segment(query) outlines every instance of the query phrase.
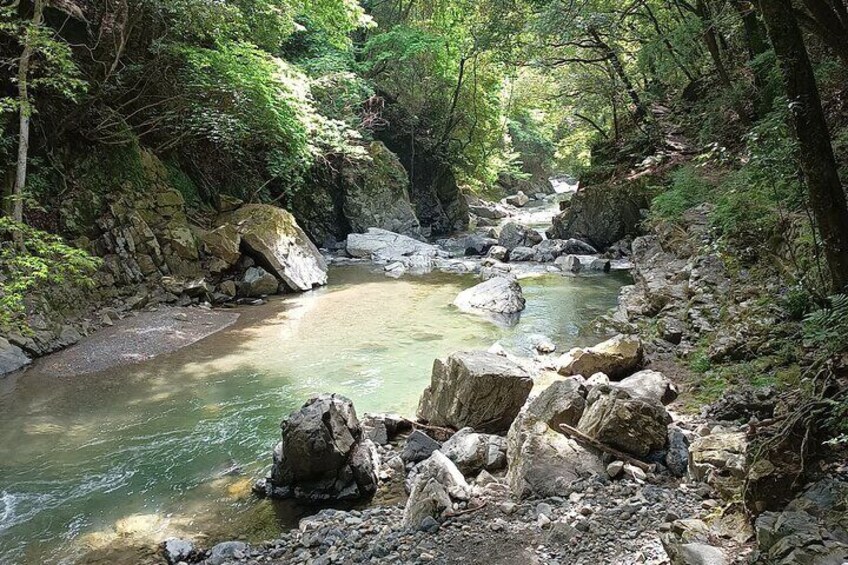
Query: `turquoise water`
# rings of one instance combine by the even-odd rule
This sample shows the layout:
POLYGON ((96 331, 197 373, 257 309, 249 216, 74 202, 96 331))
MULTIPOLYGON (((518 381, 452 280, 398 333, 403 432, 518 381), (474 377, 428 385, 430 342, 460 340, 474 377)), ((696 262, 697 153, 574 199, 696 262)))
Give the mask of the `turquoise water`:
POLYGON ((498 341, 513 352, 529 354, 528 334, 546 334, 563 349, 597 340, 590 334, 580 335, 590 321, 616 304, 618 287, 627 282, 625 277, 569 278, 549 276, 521 281, 528 304, 517 327, 501 328, 449 306, 458 292, 478 282, 470 277, 440 274, 394 280, 359 266, 333 269, 328 287, 302 295, 276 299, 263 306, 242 308, 238 323, 185 349, 137 365, 77 377, 59 378, 39 372, 38 364, 19 377, 0 380, 0 563, 141 563, 151 561, 155 543, 173 535, 204 539, 267 539, 294 520, 303 509, 251 498, 248 485, 268 466, 270 450, 277 439, 280 419, 315 393, 336 392, 352 398, 359 414, 368 411, 395 411, 412 416, 420 393, 428 382, 433 359, 459 349, 486 348, 498 341))

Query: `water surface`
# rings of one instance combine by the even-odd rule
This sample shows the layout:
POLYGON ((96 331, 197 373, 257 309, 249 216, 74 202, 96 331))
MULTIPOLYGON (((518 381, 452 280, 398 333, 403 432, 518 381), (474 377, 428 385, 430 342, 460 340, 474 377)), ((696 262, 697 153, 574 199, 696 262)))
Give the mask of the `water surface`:
POLYGON ((273 300, 263 306, 243 308, 236 324, 189 347, 140 364, 82 376, 59 378, 39 371, 39 363, 22 375, 0 380, 0 563, 110 562, 135 564, 150 559, 152 543, 172 535, 207 536, 210 541, 229 538, 269 539, 305 510, 284 504, 254 501, 248 486, 266 468, 281 418, 315 393, 336 392, 352 398, 359 414, 368 411, 395 411, 411 416, 429 377, 433 359, 459 349, 487 348, 496 341, 516 353, 530 354, 528 334, 545 334, 563 349, 597 340, 584 330, 590 321, 615 305, 618 287, 627 280, 619 276, 587 278, 544 277, 522 281, 528 306, 517 326, 504 329, 449 306, 458 292, 478 282, 470 277, 440 274, 394 280, 363 267, 333 268, 329 286, 306 294, 273 300))

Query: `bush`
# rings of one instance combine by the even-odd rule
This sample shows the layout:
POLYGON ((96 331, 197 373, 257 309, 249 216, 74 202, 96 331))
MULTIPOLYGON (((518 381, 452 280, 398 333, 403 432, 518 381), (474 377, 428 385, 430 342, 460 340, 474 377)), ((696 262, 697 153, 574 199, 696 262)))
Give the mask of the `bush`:
POLYGON ((26 300, 36 294, 41 294, 50 300, 52 306, 61 307, 67 305, 62 302, 66 297, 61 288, 65 285, 88 287, 93 284, 91 277, 100 264, 100 259, 92 257, 84 251, 66 245, 60 237, 17 223, 6 217, 0 217, 0 327, 20 331, 26 331, 26 300), (20 250, 15 242, 18 238, 23 242, 24 252, 20 250))
POLYGON ((668 220, 679 219, 683 212, 695 206, 711 200, 715 198, 716 186, 704 177, 704 171, 690 165, 686 165, 676 170, 671 176, 671 185, 669 189, 654 198, 651 205, 651 214, 656 218, 668 220))

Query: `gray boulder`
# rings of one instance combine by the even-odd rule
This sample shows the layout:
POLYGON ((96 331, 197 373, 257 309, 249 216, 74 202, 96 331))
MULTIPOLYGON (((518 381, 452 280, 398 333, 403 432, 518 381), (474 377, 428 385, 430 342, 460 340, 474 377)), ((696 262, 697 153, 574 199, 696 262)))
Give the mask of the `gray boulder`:
POLYGON ((534 384, 530 375, 519 365, 498 355, 481 351, 456 352, 444 360, 437 359, 434 363, 430 384, 425 390, 420 400, 417 415, 422 420, 436 426, 448 426, 457 429, 471 427, 480 432, 495 433, 506 431, 524 404, 534 384))
POLYGON ((530 248, 542 242, 543 238, 539 233, 532 229, 522 225, 513 222, 509 222, 502 227, 499 236, 499 244, 511 251, 517 247, 526 247, 530 248))
POLYGON ((327 284, 327 266, 320 252, 298 225, 293 216, 284 209, 264 204, 247 204, 232 212, 223 216, 224 223, 235 226, 241 235, 242 244, 259 264, 285 283, 291 289, 297 291, 311 290, 313 287, 327 284))
POLYGON ((480 201, 480 202, 468 206, 469 212, 479 217, 491 220, 498 220, 509 216, 508 212, 497 205, 480 201))
POLYGON ((499 245, 493 245, 489 250, 487 256, 502 262, 508 260, 509 251, 508 249, 499 245))
POLYGON ((461 310, 468 312, 481 311, 500 314, 513 314, 522 311, 526 304, 520 284, 515 280, 505 277, 494 277, 461 292, 454 301, 454 305, 461 310))
POLYGON ((235 561, 239 561, 245 558, 248 547, 246 543, 238 541, 230 541, 216 544, 212 549, 208 558, 203 561, 204 565, 223 565, 235 561))
POLYGON ((516 194, 508 196, 504 199, 507 204, 520 208, 524 207, 528 203, 530 199, 524 192, 519 190, 516 194))
POLYGON ((688 470, 688 456, 689 442, 687 438, 680 429, 674 426, 670 426, 668 430, 668 445, 665 458, 665 463, 671 474, 677 477, 684 477, 688 470))
POLYGON ((609 260, 590 255, 562 254, 554 260, 554 264, 561 270, 565 272, 578 273, 590 273, 609 272, 611 268, 611 264, 609 260))
POLYGON ((620 334, 591 348, 575 348, 564 354, 558 361, 558 372, 563 375, 592 375, 599 372, 606 374, 613 380, 620 379, 634 372, 642 361, 643 353, 643 346, 638 336, 629 336, 620 334))
POLYGON ((573 426, 577 425, 587 405, 585 398, 587 391, 585 386, 575 377, 556 381, 536 396, 530 400, 525 409, 527 415, 537 420, 545 422, 554 430, 558 430, 559 423, 573 426))
POLYGON ((638 457, 643 457, 651 452, 663 449, 667 444, 668 428, 671 418, 661 404, 657 401, 630 397, 625 391, 614 389, 607 393, 600 393, 583 414, 578 424, 578 428, 587 435, 605 444, 638 457))
POLYGON ((0 336, 0 375, 13 372, 27 365, 31 362, 30 358, 18 347, 10 343, 4 338, 0 336))
POLYGON ((455 434, 441 447, 441 451, 451 460, 464 475, 477 475, 482 469, 491 472, 506 468, 506 439, 496 435, 476 433, 469 426, 460 430, 455 434))
POLYGON ((414 430, 407 438, 402 452, 400 457, 406 462, 416 463, 427 459, 436 450, 440 448, 441 444, 420 430, 414 430))
POLYGON ((346 249, 348 254, 353 257, 368 259, 377 263, 384 263, 401 262, 405 267, 420 270, 428 270, 432 269, 434 259, 439 255, 438 248, 434 246, 403 235, 376 228, 370 228, 364 233, 352 233, 348 235, 346 249))
POLYGON ((826 478, 815 483, 794 500, 781 512, 765 512, 757 518, 755 526, 759 550, 769 562, 781 565, 800 564, 840 564, 848 562, 848 490, 848 483, 832 478, 826 478))
POLYGON ((510 251, 509 256, 510 261, 517 262, 533 261, 535 257, 535 251, 531 247, 523 246, 519 246, 514 248, 510 251))
POLYGON ((574 238, 566 240, 556 239, 547 239, 535 246, 535 260, 539 262, 552 262, 562 255, 589 255, 596 254, 597 250, 588 244, 574 238))
POLYGON ((242 296, 249 297, 257 297, 276 294, 279 286, 279 282, 274 276, 263 269, 264 268, 254 266, 247 269, 239 285, 239 292, 242 296))
POLYGON ((274 450, 274 462, 266 494, 278 497, 291 497, 313 501, 355 499, 367 497, 375 493, 377 482, 373 442, 361 440, 361 428, 351 401, 341 395, 322 395, 311 399, 299 410, 281 422, 282 440, 274 450))
POLYGON ((641 370, 615 384, 616 387, 625 390, 634 398, 644 398, 659 401, 664 405, 668 405, 676 399, 678 395, 678 390, 676 386, 660 372, 652 370, 641 370))
POLYGON ((507 457, 508 463, 507 482, 512 493, 517 498, 558 496, 563 494, 571 483, 590 475, 604 473, 604 466, 599 456, 566 436, 553 430, 546 422, 536 419, 532 414, 522 411, 513 423, 507 435, 507 457))
POLYGON ((162 553, 166 561, 170 565, 175 565, 176 563, 190 561, 196 554, 196 548, 193 542, 189 540, 177 538, 170 538, 161 543, 161 547, 162 553))
POLYGON ((408 530, 417 530, 425 527, 429 519, 439 519, 444 512, 452 509, 453 500, 468 500, 470 488, 463 475, 452 461, 439 451, 435 451, 429 458, 415 466, 410 475, 410 491, 404 511, 402 526, 408 530))

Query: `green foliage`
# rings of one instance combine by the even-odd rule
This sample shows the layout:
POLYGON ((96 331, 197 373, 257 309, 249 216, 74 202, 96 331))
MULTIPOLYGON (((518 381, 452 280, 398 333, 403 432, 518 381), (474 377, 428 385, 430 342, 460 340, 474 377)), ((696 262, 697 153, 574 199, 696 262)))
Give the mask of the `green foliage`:
POLYGON ((828 305, 807 315, 804 319, 803 328, 803 334, 806 345, 819 351, 820 355, 824 357, 848 352, 848 295, 838 294, 830 297, 828 305))
POLYGON ((670 188, 654 198, 651 205, 651 213, 656 218, 670 220, 679 219, 683 212, 699 204, 710 201, 715 198, 715 185, 705 177, 705 170, 692 166, 684 166, 672 172, 670 188))
POLYGON ((93 285, 91 276, 100 264, 100 260, 91 256, 84 251, 68 246, 60 237, 14 222, 10 218, 0 217, 0 328, 25 329, 26 303, 27 298, 37 294, 43 294, 55 301, 61 301, 63 285, 86 287, 93 285), (22 239, 25 251, 21 252, 13 241, 17 235, 22 239))

